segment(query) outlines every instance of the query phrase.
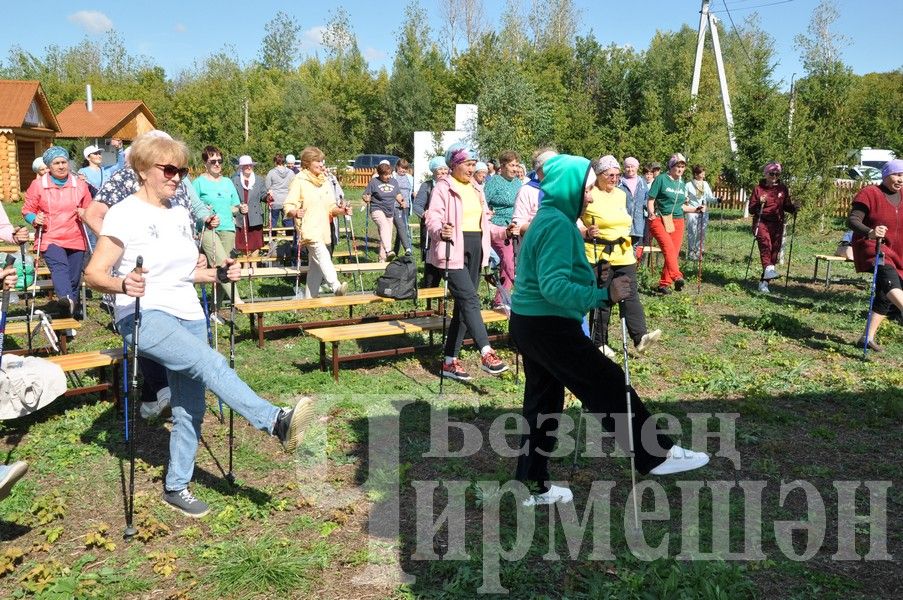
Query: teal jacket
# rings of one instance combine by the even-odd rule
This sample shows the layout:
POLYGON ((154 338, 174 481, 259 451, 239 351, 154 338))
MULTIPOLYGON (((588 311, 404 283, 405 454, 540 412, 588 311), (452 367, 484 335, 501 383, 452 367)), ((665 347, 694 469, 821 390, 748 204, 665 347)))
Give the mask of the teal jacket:
POLYGON ((584 191, 591 162, 585 158, 566 155, 558 155, 549 159, 543 167, 544 177, 541 188, 544 195, 541 205, 524 237, 518 258, 514 292, 512 300, 512 311, 523 316, 557 316, 581 321, 586 313, 608 301, 608 291, 597 287, 594 271, 585 257, 584 242, 575 222, 583 208, 584 191))

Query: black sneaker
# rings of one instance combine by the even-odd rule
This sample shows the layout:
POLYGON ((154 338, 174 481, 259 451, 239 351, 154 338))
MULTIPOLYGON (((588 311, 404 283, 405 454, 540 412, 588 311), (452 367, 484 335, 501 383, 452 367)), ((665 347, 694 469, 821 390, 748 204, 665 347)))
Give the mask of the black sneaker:
POLYGON ((277 418, 272 433, 281 441, 286 452, 293 452, 303 440, 305 431, 315 417, 314 404, 314 399, 309 397, 301 397, 292 410, 282 409, 277 418))
POLYGON ((189 517, 196 518, 200 518, 206 515, 211 511, 207 504, 193 496, 193 494, 186 488, 178 491, 169 491, 164 489, 163 496, 164 502, 171 508, 180 512, 189 517))
POLYGON ((660 286, 657 291, 661 295, 668 295, 672 293, 672 291, 669 287, 665 286, 660 286))
POLYGON ((685 280, 681 278, 682 279, 676 279, 674 282, 674 286, 675 290, 679 292, 680 291, 685 287, 685 280))

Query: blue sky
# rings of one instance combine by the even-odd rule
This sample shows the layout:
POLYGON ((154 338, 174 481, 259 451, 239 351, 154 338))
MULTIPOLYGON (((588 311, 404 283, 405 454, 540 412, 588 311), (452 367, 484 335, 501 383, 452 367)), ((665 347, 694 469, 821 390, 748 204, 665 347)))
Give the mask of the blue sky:
MULTIPOLYGON (((282 8, 294 16, 302 26, 304 42, 299 54, 314 54, 319 48, 319 35, 333 8, 342 4, 347 10, 360 47, 373 69, 391 65, 397 35, 406 2, 347 0, 343 2, 276 2, 271 0, 202 2, 156 0, 150 3, 118 2, 69 2, 39 10, 27 2, 8 2, 4 9, 6 23, 0 43, 0 56, 5 56, 8 46, 16 44, 40 56, 45 46, 52 42, 68 47, 87 36, 101 36, 106 29, 115 28, 124 38, 131 53, 148 55, 171 76, 230 43, 241 61, 249 61, 257 55, 265 24, 282 8), (49 32, 47 36, 34 35, 38 32, 49 32)), ((898 69, 903 65, 903 53, 899 51, 900 25, 903 20, 903 0, 835 0, 840 16, 833 30, 847 36, 849 43, 843 51, 843 58, 857 74, 898 69)), ((698 27, 699 0, 638 0, 629 3, 576 0, 584 32, 592 30, 602 43, 628 44, 643 50, 656 30, 678 30, 683 23, 698 27), (619 12, 630 6, 629 13, 619 12)), ((762 26, 774 36, 779 64, 776 73, 788 88, 792 73, 803 73, 793 37, 805 31, 818 0, 713 0, 711 7, 730 29, 726 6, 737 25, 751 12, 759 13, 762 26)), ((429 15, 434 34, 440 30, 439 0, 420 0, 429 15)), ((498 24, 504 0, 484 0, 487 23, 498 24)))

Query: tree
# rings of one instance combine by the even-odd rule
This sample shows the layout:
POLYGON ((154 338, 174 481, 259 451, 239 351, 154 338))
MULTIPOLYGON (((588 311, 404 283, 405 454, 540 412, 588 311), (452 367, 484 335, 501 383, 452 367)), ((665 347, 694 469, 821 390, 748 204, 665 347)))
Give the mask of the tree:
POLYGON ((297 63, 295 57, 299 47, 301 26, 295 18, 282 11, 278 11, 273 19, 266 23, 265 28, 266 33, 262 41, 259 54, 261 64, 264 68, 285 71, 289 71, 295 68, 297 63))

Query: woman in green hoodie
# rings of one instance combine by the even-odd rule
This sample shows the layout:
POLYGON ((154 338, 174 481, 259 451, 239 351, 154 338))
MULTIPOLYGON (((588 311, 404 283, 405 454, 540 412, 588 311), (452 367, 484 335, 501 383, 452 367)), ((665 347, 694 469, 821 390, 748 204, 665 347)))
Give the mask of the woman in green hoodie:
MULTIPOLYGON (((560 415, 564 407, 564 388, 569 388, 591 413, 599 414, 602 425, 609 431, 615 431, 613 414, 626 413, 626 392, 624 374, 620 367, 602 354, 580 328, 584 314, 606 303, 615 303, 628 297, 631 283, 625 278, 615 278, 608 289, 598 288, 596 275, 586 258, 583 240, 575 222, 591 198, 589 193, 596 180, 588 159, 558 154, 544 164, 543 200, 520 249, 509 331, 523 357, 526 381, 523 414, 529 428, 523 439, 526 450, 519 458, 516 475, 518 480, 534 484, 540 492, 526 501, 528 505, 571 501, 574 494, 567 488, 549 484, 548 457, 556 444, 557 418, 547 418, 539 425, 540 415, 560 415)), ((664 475, 695 469, 707 464, 709 455, 682 449, 663 433, 648 431, 644 437, 642 427, 651 414, 631 388, 632 424, 637 470, 642 474, 664 475)), ((616 437, 622 447, 628 448, 626 431, 617 431, 616 437)))

